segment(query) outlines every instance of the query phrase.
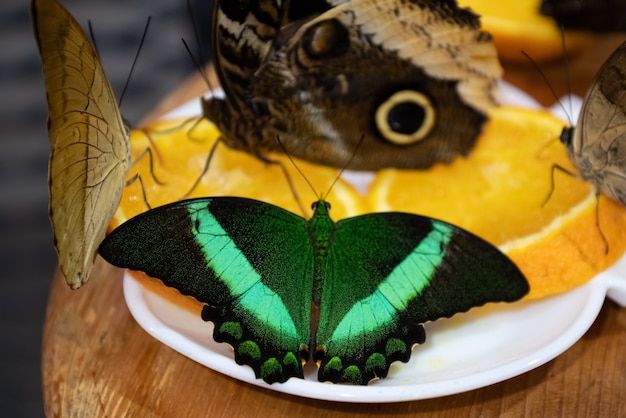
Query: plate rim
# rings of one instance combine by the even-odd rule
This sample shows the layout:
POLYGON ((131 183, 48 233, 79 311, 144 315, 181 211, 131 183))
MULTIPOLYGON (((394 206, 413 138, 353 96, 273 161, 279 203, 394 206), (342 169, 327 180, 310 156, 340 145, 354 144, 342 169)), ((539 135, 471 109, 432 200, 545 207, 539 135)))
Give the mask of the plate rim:
MULTIPOLYGON (((123 289, 126 303, 133 317, 146 332, 170 348, 203 365, 232 378, 260 387, 305 398, 354 403, 387 403, 420 400, 456 394, 476 389, 506 380, 534 369, 555 358, 576 343, 592 325, 601 309, 607 294, 612 289, 622 289, 626 287, 626 278, 616 272, 626 261, 625 255, 617 263, 588 282, 568 292, 528 302, 552 303, 575 292, 584 293, 584 302, 578 314, 564 332, 537 351, 524 355, 514 361, 481 371, 470 376, 463 376, 452 381, 422 382, 411 385, 383 386, 379 385, 357 386, 336 384, 332 385, 315 381, 293 378, 284 383, 269 385, 261 379, 256 379, 251 368, 236 364, 232 356, 227 364, 221 355, 194 341, 161 321, 149 306, 148 297, 176 308, 190 315, 195 315, 141 285, 129 272, 125 270, 123 289)), ((211 330, 207 327, 207 338, 212 341, 211 330)))
MULTIPOLYGON (((208 366, 197 353, 209 351, 207 347, 199 344, 167 326, 151 311, 145 296, 154 297, 183 311, 183 309, 141 285, 125 270, 123 282, 123 290, 126 303, 136 322, 149 334, 172 349, 201 364, 234 379, 273 391, 311 399, 358 403, 385 403, 421 400, 456 394, 476 389, 500 382, 525 373, 542 365, 555 358, 576 343, 593 324, 607 296, 622 306, 626 306, 626 254, 615 264, 586 283, 567 292, 536 300, 541 301, 551 298, 557 299, 573 292, 588 292, 587 296, 578 316, 562 334, 545 346, 530 355, 524 356, 513 362, 457 379, 452 386, 446 381, 439 381, 429 384, 427 390, 422 390, 426 383, 421 383, 409 386, 353 386, 337 384, 333 385, 312 381, 293 378, 284 383, 270 385, 260 379, 255 378, 251 368, 236 364, 232 356, 228 365, 208 366), (168 341, 172 339, 179 342, 173 344, 168 341), (318 387, 326 389, 320 392, 318 387)), ((544 108, 529 96, 506 82, 501 82, 502 103, 517 105, 521 103, 527 108, 544 108)), ((194 98, 163 117, 162 119, 194 116, 201 113, 199 98, 194 98)), ((211 334, 207 331, 207 338, 212 340, 211 334)))

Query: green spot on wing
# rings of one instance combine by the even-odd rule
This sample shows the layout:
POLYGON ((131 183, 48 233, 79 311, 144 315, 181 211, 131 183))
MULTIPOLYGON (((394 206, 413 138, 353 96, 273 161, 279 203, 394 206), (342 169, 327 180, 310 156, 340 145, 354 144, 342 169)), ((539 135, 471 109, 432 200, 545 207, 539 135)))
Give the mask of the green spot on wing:
POLYGON ((239 345, 238 350, 239 355, 247 357, 258 361, 261 357, 261 351, 259 346, 255 342, 247 340, 243 342, 239 345))
POLYGON ((377 374, 381 369, 382 371, 386 370, 387 366, 386 360, 385 356, 380 353, 373 353, 367 360, 365 364, 365 368, 366 372, 371 373, 377 374))
POLYGON ((342 381, 349 382, 355 384, 360 385, 364 384, 362 374, 360 369, 356 365, 351 365, 346 368, 342 376, 342 381))
POLYGON ((330 373, 329 374, 338 372, 342 370, 343 366, 341 358, 334 356, 336 357, 333 357, 326 363, 325 368, 326 373, 330 373))
POLYGON ((221 333, 228 335, 236 340, 241 340, 243 333, 240 323, 236 322, 228 321, 230 322, 225 322, 221 325, 219 329, 221 333))
POLYGON ((263 379, 267 381, 275 381, 277 377, 282 375, 282 367, 280 363, 276 358, 272 357, 264 362, 261 366, 260 374, 263 379))
POLYGON ((296 368, 300 366, 298 359, 294 353, 292 352, 288 352, 283 359, 283 365, 291 367, 296 368))
POLYGON ((402 340, 396 338, 392 338, 386 342, 385 351, 387 357, 391 357, 399 353, 403 353, 407 350, 406 345, 402 340))

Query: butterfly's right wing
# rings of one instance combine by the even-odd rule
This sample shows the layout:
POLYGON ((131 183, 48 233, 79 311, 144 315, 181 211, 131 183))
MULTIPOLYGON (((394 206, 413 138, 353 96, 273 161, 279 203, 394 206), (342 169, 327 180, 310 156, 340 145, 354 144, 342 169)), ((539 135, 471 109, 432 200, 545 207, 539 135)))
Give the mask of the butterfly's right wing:
POLYGON ((106 237, 99 249, 101 255, 112 264, 135 270, 141 270, 205 304, 202 318, 215 324, 214 339, 219 342, 226 342, 234 346, 236 363, 251 365, 256 375, 269 383, 285 381, 292 376, 303 377, 302 361, 308 358, 312 288, 312 250, 307 233, 305 219, 280 208, 251 199, 223 197, 186 200, 153 209, 125 222, 106 237))
POLYGON ((409 361, 413 345, 424 342, 425 335, 421 324, 458 313, 489 302, 516 301, 528 292, 528 283, 516 265, 495 247, 474 235, 450 224, 426 217, 404 213, 375 213, 337 221, 326 269, 327 274, 319 296, 320 307, 314 358, 320 363, 318 377, 321 381, 344 382, 366 384, 372 379, 385 377, 393 361, 409 361))
POLYGON ((42 61, 47 94, 49 113, 48 127, 51 144, 51 155, 49 171, 50 211, 61 270, 71 288, 78 288, 88 280, 98 246, 102 239, 119 203, 130 165, 130 154, 128 136, 113 93, 97 55, 78 23, 56 0, 34 0, 32 4, 33 23, 42 61))
POLYGON ((613 198, 621 200, 619 194, 623 196, 626 192, 626 184, 622 179, 626 174, 626 164, 623 159, 626 154, 626 42, 613 52, 600 69, 584 100, 576 128, 572 131, 569 127, 564 130, 569 133, 560 139, 567 146, 568 155, 584 179, 592 183, 602 192, 613 198), (617 187, 623 189, 618 195, 610 190, 617 187), (616 178, 611 174, 617 174, 616 178))

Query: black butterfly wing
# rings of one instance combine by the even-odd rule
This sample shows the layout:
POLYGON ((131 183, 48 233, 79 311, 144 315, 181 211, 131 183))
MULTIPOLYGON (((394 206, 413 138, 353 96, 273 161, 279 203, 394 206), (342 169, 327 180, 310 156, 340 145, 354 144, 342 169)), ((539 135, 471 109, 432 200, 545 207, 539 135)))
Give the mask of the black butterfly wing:
POLYGON ((202 318, 215 324, 214 339, 219 342, 227 342, 233 346, 237 363, 251 365, 256 375, 269 383, 282 382, 293 376, 302 377, 302 362, 307 359, 310 336, 310 322, 312 278, 312 250, 305 228, 306 223, 304 219, 280 208, 254 200, 239 198, 217 197, 183 201, 156 208, 133 218, 116 229, 101 244, 99 252, 108 261, 116 266, 143 271, 205 304, 202 318))
POLYGON ((407 362, 413 345, 425 341, 423 323, 452 315, 489 302, 512 301, 519 299, 528 292, 528 284, 518 268, 496 248, 476 236, 449 224, 424 217, 400 213, 385 213, 360 216, 338 222, 326 265, 326 277, 319 294, 320 312, 315 344, 316 350, 314 358, 320 362, 319 380, 360 384, 366 384, 372 379, 385 377, 392 362, 398 360, 407 362))

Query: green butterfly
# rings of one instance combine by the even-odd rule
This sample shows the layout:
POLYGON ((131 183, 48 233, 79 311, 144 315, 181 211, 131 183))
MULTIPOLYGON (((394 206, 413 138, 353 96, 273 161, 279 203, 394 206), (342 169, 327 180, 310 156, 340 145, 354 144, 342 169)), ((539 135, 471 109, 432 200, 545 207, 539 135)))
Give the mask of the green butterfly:
POLYGON ((489 302, 516 301, 528 292, 528 284, 519 269, 499 250, 481 239, 448 223, 407 213, 380 213, 363 215, 333 222, 328 213, 330 205, 321 199, 313 204, 314 214, 309 221, 281 208, 255 200, 231 197, 211 197, 177 202, 148 211, 126 222, 109 234, 99 248, 100 254, 113 265, 143 271, 203 303, 202 319, 215 323, 213 339, 233 345, 236 363, 251 366, 257 377, 269 383, 284 382, 291 377, 303 377, 303 364, 312 356, 319 366, 318 377, 320 381, 366 384, 373 379, 386 377, 392 361, 409 361, 413 345, 425 342, 423 323, 452 315, 489 302))

